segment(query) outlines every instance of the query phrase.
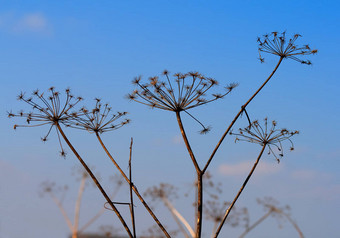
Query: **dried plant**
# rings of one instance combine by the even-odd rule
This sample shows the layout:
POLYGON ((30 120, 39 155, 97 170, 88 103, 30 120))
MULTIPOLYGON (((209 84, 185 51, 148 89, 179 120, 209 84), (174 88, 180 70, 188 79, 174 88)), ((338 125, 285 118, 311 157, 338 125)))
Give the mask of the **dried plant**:
MULTIPOLYGON (((102 105, 101 100, 96 98, 96 104, 94 108, 90 110, 86 109, 85 107, 81 108, 79 113, 66 123, 65 122, 66 126, 73 128, 87 131, 96 135, 97 139, 107 155, 123 177, 137 196, 151 216, 155 221, 163 232, 169 237, 166 230, 148 205, 138 190, 134 183, 133 184, 130 177, 131 175, 131 171, 129 178, 125 173, 109 151, 105 145, 101 137, 103 133, 115 130, 129 123, 130 121, 129 119, 125 119, 118 124, 114 124, 114 122, 127 114, 127 112, 118 112, 115 114, 111 113, 112 110, 109 104, 102 105)), ((130 149, 130 154, 132 149, 132 143, 130 149)), ((130 214, 133 216, 133 209, 130 214)), ((130 196, 132 202, 132 193, 130 196)), ((128 167, 131 168, 131 163, 128 167)), ((133 206, 130 206, 131 210, 133 206)), ((130 158, 131 160, 131 153, 130 158)))
POLYGON ((62 147, 61 153, 62 157, 66 155, 61 142, 61 137, 62 137, 94 182, 106 200, 121 222, 128 234, 132 237, 131 232, 124 219, 116 207, 91 170, 68 139, 61 127, 62 125, 69 126, 70 120, 80 116, 80 113, 76 112, 70 112, 71 109, 82 100, 81 96, 74 100, 74 96, 71 94, 69 89, 65 90, 66 97, 63 104, 60 96, 61 94, 52 87, 49 89, 50 95, 46 98, 44 97, 44 93, 41 93, 37 90, 33 92, 33 98, 26 98, 24 93, 21 93, 18 97, 18 99, 28 104, 32 107, 33 112, 20 112, 17 114, 9 113, 8 117, 25 117, 28 125, 15 125, 14 128, 21 127, 34 127, 38 126, 49 125, 49 129, 47 134, 43 139, 45 142, 53 127, 56 128, 57 133, 60 146, 62 147), (35 98, 38 102, 34 101, 35 98))
MULTIPOLYGON (((189 109, 212 102, 227 95, 237 84, 233 83, 226 87, 227 92, 220 94, 212 94, 212 98, 207 99, 203 96, 215 85, 217 85, 217 81, 205 77, 198 73, 176 73, 172 84, 167 70, 163 74, 166 78, 165 82, 160 81, 158 77, 150 77, 148 83, 141 83, 141 76, 134 79, 133 83, 138 87, 131 93, 127 97, 131 100, 141 103, 150 107, 175 112, 180 130, 188 152, 197 174, 197 178, 196 227, 196 237, 201 237, 202 228, 203 200, 203 176, 207 170, 217 151, 227 135, 231 130, 233 126, 240 116, 244 113, 246 114, 251 128, 261 130, 258 124, 251 124, 246 108, 249 104, 269 81, 273 76, 277 70, 283 59, 292 59, 305 64, 311 64, 309 60, 302 60, 298 57, 302 55, 308 55, 317 53, 317 50, 311 50, 308 45, 301 47, 296 46, 295 42, 300 36, 295 34, 292 39, 286 39, 286 33, 279 34, 274 32, 270 35, 265 35, 263 39, 259 38, 259 52, 270 53, 279 56, 279 61, 270 75, 247 101, 241 106, 241 110, 236 115, 220 139, 203 168, 199 165, 190 144, 185 131, 180 112, 184 111, 186 113, 202 125, 203 129, 202 132, 206 132, 210 130, 187 111, 189 109), (273 39, 269 38, 273 35, 273 39)), ((226 211, 225 216, 216 232, 215 237, 218 236, 225 221, 233 206, 255 169, 258 162, 262 155, 263 151, 267 145, 271 152, 273 146, 281 150, 280 142, 291 137, 283 130, 279 132, 273 131, 276 137, 270 134, 270 141, 265 132, 259 131, 258 140, 262 142, 264 146, 254 165, 254 166, 234 200, 226 211)), ((260 55, 261 62, 263 62, 262 56, 260 55)), ((255 137, 252 141, 256 142, 255 137)), ((245 130, 246 134, 249 131, 245 130)))
MULTIPOLYGON (((152 77, 144 84, 141 77, 137 77, 133 82, 137 88, 127 96, 131 100, 145 105, 149 107, 174 112, 176 116, 178 126, 196 174, 195 215, 195 231, 189 231, 188 236, 198 238, 202 237, 203 200, 204 186, 210 186, 205 183, 207 171, 217 152, 228 134, 235 134, 239 140, 260 144, 262 148, 252 168, 235 197, 225 212, 213 237, 218 237, 226 220, 260 160, 265 149, 268 148, 269 152, 274 155, 277 160, 283 155, 282 141, 287 140, 291 142, 290 138, 299 132, 284 129, 276 130, 276 122, 268 123, 266 118, 264 125, 260 125, 257 121, 251 122, 247 109, 250 103, 272 78, 284 59, 290 59, 310 66, 311 62, 303 56, 316 54, 318 50, 312 49, 307 45, 297 46, 296 41, 301 37, 297 33, 289 40, 285 32, 281 34, 274 32, 258 39, 260 59, 264 63, 263 52, 280 57, 272 72, 242 106, 232 121, 230 122, 208 158, 199 164, 187 136, 182 119, 182 111, 202 126, 201 134, 207 133, 211 126, 206 126, 188 111, 193 108, 205 105, 222 98, 229 94, 238 84, 234 83, 226 85, 223 92, 219 93, 212 92, 218 82, 214 79, 204 76, 198 72, 178 73, 171 76, 167 70, 163 72, 163 82, 157 77, 152 77), (241 129, 236 133, 230 133, 236 122, 242 114, 246 115, 249 123, 248 127, 241 129)), ((63 132, 62 126, 84 130, 94 134, 109 158, 129 185, 130 189, 130 200, 127 204, 133 208, 133 199, 132 190, 134 192, 157 224, 165 237, 172 237, 161 223, 145 201, 132 180, 131 171, 131 159, 132 141, 130 146, 129 177, 123 171, 105 145, 101 137, 104 132, 115 130, 129 123, 129 119, 119 120, 127 114, 121 111, 113 115, 111 107, 107 104, 102 104, 98 98, 95 106, 91 111, 84 107, 76 111, 74 107, 83 99, 73 97, 68 88, 65 92, 66 96, 63 101, 60 95, 52 86, 48 97, 36 90, 31 98, 27 98, 24 93, 19 94, 18 99, 32 106, 32 112, 7 113, 9 117, 22 117, 26 119, 27 125, 15 125, 14 128, 22 127, 32 127, 48 125, 49 129, 46 136, 41 139, 45 142, 53 129, 55 127, 61 149, 61 155, 67 155, 62 145, 62 139, 64 140, 92 179, 124 227, 129 237, 136 237, 133 210, 131 208, 132 232, 115 205, 85 162, 63 132)), ((157 197, 168 200, 167 206, 171 207, 167 196, 157 197)), ((165 191, 167 187, 163 187, 160 191, 165 191)), ((171 208, 173 214, 175 209, 171 208)), ((175 216, 179 221, 179 216, 175 216)))

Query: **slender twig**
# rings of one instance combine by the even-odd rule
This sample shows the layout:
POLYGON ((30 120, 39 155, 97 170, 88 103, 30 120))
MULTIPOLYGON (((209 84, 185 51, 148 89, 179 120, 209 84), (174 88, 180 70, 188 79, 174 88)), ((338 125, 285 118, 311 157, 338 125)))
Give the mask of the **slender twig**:
MULTIPOLYGON (((170 238, 170 236, 164 227, 160 222, 156 216, 148 205, 145 201, 141 194, 139 192, 137 188, 134 184, 132 184, 132 188, 135 193, 142 203, 152 217, 163 232, 166 236, 168 238, 170 238)), ((102 140, 98 132, 96 132, 96 135, 98 140, 106 153, 111 160, 124 178, 129 184, 131 183, 129 179, 124 172, 120 167, 116 161, 108 150, 102 140)))
POLYGON ((262 149, 255 162, 250 172, 244 182, 236 196, 232 202, 229 207, 226 211, 224 216, 216 232, 214 237, 216 238, 219 234, 224 224, 224 223, 233 207, 236 202, 241 194, 243 190, 246 186, 255 169, 259 162, 266 147, 266 145, 265 143, 262 147, 262 149))
POLYGON ((244 238, 246 235, 247 234, 253 229, 265 220, 273 211, 274 210, 270 210, 266 213, 255 222, 242 233, 239 237, 240 238, 244 238))
POLYGON ((58 130, 69 147, 80 162, 85 169, 89 174, 96 185, 107 201, 110 205, 112 209, 116 214, 119 219, 127 232, 130 238, 132 238, 133 237, 129 228, 126 223, 124 219, 105 191, 102 187, 97 179, 90 169, 78 153, 68 139, 64 133, 62 129, 59 124, 60 123, 56 123, 56 126, 58 130))
POLYGON ((133 138, 131 138, 130 148, 129 161, 129 170, 130 190, 130 210, 132 223, 133 231, 134 238, 136 238, 135 222, 134 207, 132 188, 133 184, 132 179, 132 165, 131 167, 132 152, 133 138))
MULTIPOLYGON (((168 207, 169 210, 176 219, 175 219, 177 223, 177 219, 183 224, 188 231, 190 233, 191 237, 195 237, 195 233, 188 222, 187 221, 177 210, 169 200, 166 196, 162 196, 162 200, 164 203, 166 207, 168 207)), ((186 236, 184 237, 189 237, 187 233, 184 231, 181 232, 186 236)), ((182 226, 179 224, 178 224, 181 230, 182 226)))
POLYGON ((288 214, 284 213, 282 213, 288 220, 293 226, 299 234, 300 238, 304 238, 304 236, 301 230, 298 226, 291 218, 288 214))
POLYGON ((80 208, 82 197, 85 187, 86 177, 87 177, 86 175, 82 175, 81 181, 78 193, 78 197, 76 201, 75 209, 74 220, 74 229, 73 233, 72 238, 77 238, 78 232, 79 222, 80 208))
POLYGON ((215 154, 219 148, 226 136, 229 132, 239 117, 246 108, 248 105, 262 89, 269 81, 275 73, 280 65, 283 59, 283 57, 280 57, 280 59, 272 72, 266 80, 241 108, 240 110, 226 130, 217 144, 205 166, 203 170, 202 169, 203 174, 205 173, 215 154))
POLYGON ((50 194, 52 198, 52 199, 59 209, 63 216, 67 224, 67 225, 72 233, 73 233, 74 229, 73 225, 65 210, 62 205, 59 199, 51 192, 50 193, 50 194))

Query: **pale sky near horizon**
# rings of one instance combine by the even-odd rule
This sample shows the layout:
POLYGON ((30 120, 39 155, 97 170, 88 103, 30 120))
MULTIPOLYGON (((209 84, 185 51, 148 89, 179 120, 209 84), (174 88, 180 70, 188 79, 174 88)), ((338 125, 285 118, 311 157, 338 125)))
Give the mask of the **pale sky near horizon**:
MULTIPOLYGON (((64 202, 71 215, 78 185, 71 173, 71 168, 78 163, 69 149, 66 159, 60 158, 57 138, 54 130, 46 144, 39 140, 47 131, 47 127, 13 129, 14 124, 24 123, 24 120, 7 118, 8 111, 31 110, 15 98, 21 92, 29 93, 38 88, 45 92, 51 85, 62 91, 69 86, 75 95, 85 97, 84 103, 90 107, 97 96, 110 103, 114 111, 128 111, 132 123, 102 137, 126 170, 130 139, 134 137, 134 176, 141 191, 160 182, 172 183, 180 188, 180 192, 193 192, 190 186, 194 178, 194 170, 186 151, 173 113, 149 108, 125 99, 125 95, 133 90, 132 79, 141 74, 144 81, 150 76, 159 75, 165 68, 172 73, 196 70, 207 76, 215 78, 220 84, 216 92, 232 81, 240 84, 227 98, 190 111, 204 123, 212 126, 212 131, 206 135, 199 135, 200 126, 187 116, 183 117, 195 153, 202 164, 210 154, 213 147, 241 106, 272 71, 278 59, 271 55, 264 55, 266 61, 263 65, 258 61, 257 37, 273 31, 286 31, 288 36, 298 33, 302 35, 296 43, 300 45, 308 44, 319 51, 316 55, 307 57, 313 63, 310 67, 291 60, 284 61, 271 81, 247 108, 251 118, 261 120, 266 117, 278 121, 278 126, 301 131, 294 139, 295 151, 286 153, 279 165, 273 157, 266 154, 237 205, 248 207, 253 222, 264 212, 257 206, 256 198, 273 197, 283 205, 290 205, 292 216, 307 238, 339 238, 338 215, 340 211, 340 149, 337 134, 340 130, 339 121, 339 62, 340 22, 338 1, 249 1, 159 0, 137 1, 15 1, 0 1, 0 69, 1 75, 0 116, 0 238, 64 238, 70 233, 54 203, 48 197, 40 198, 38 193, 41 182, 48 180, 61 185, 67 184, 71 187, 64 202)), ((232 200, 261 147, 240 142, 235 144, 233 137, 227 137, 209 170, 216 181, 221 182, 225 200, 232 200)), ((74 144, 105 181, 115 171, 101 150, 94 137, 82 131, 65 130, 74 144)), ((280 229, 272 217, 247 237, 280 238, 299 236, 286 221, 280 229)), ((83 223, 101 207, 103 201, 96 189, 91 187, 85 195, 82 209, 83 223)), ((193 225, 193 212, 188 198, 176 200, 176 205, 193 225)), ((140 235, 152 221, 139 204, 137 215, 140 235)), ((110 225, 112 216, 109 212, 88 230, 98 231, 100 225, 110 225)), ((237 237, 241 230, 225 226, 220 237, 237 237)), ((174 226, 169 216, 157 204, 156 208, 162 219, 174 226)), ((246 126, 246 119, 236 122, 235 128, 246 126)), ((212 226, 204 227, 204 236, 209 237, 212 226)), ((115 228, 120 226, 115 219, 115 228)))

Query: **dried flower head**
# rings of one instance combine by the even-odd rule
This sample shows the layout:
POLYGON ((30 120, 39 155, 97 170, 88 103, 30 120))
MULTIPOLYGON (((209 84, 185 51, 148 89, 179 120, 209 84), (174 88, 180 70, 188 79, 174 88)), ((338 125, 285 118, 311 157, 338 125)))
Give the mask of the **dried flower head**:
MULTIPOLYGON (((26 97, 24 93, 20 93, 17 98, 22 101, 32 106, 32 112, 25 112, 21 111, 17 114, 11 113, 13 112, 8 113, 8 117, 21 117, 26 118, 27 125, 14 125, 14 129, 21 127, 34 127, 46 125, 50 126, 48 131, 46 135, 40 139, 43 141, 46 141, 53 127, 60 123, 65 124, 69 121, 74 117, 79 115, 76 113, 70 113, 70 110, 83 99, 80 97, 75 98, 71 93, 69 88, 65 90, 66 97, 64 101, 60 99, 60 93, 56 91, 54 87, 50 87, 48 91, 49 91, 49 95, 45 97, 44 93, 40 93, 39 90, 35 90, 32 97, 26 97)), ((58 130, 56 130, 58 135, 59 142, 61 149, 60 154, 65 157, 66 153, 62 147, 60 138, 58 130)))
POLYGON ((286 39, 286 33, 284 32, 280 34, 277 32, 273 32, 270 34, 264 35, 263 38, 258 37, 259 47, 259 53, 260 57, 259 58, 261 62, 264 62, 264 58, 261 56, 261 52, 273 54, 278 56, 282 58, 289 58, 301 63, 310 65, 311 61, 298 58, 299 56, 306 55, 316 54, 318 50, 314 49, 310 49, 309 45, 299 46, 295 45, 295 41, 302 35, 296 34, 290 40, 286 39))
POLYGON ((170 200, 174 198, 177 198, 177 188, 170 184, 164 183, 160 183, 159 186, 154 186, 150 188, 147 189, 144 194, 147 197, 151 197, 152 201, 161 200, 165 198, 168 200, 170 200))
MULTIPOLYGON (((204 204, 206 215, 207 215, 207 219, 211 220, 215 223, 220 223, 224 217, 225 211, 230 205, 230 203, 228 202, 223 202, 221 205, 219 201, 213 200, 214 201, 209 200, 204 204)), ((234 208, 228 218, 227 223, 228 224, 233 227, 240 226, 247 226, 249 221, 249 217, 248 212, 246 208, 242 208, 238 209, 234 208)))
POLYGON ((200 123, 203 128, 201 132, 203 134, 207 133, 210 128, 206 127, 190 114, 186 111, 188 110, 214 101, 223 98, 235 88, 238 84, 233 83, 225 87, 226 92, 219 94, 212 94, 208 97, 206 92, 219 83, 214 79, 206 77, 197 72, 191 72, 184 74, 180 73, 174 74, 174 78, 170 80, 169 72, 165 70, 163 74, 167 80, 161 81, 157 76, 149 78, 149 82, 145 84, 141 83, 141 77, 135 78, 133 82, 138 87, 132 93, 127 95, 128 99, 135 101, 153 108, 157 108, 168 111, 179 112, 183 111, 199 123, 200 123))
POLYGON ((56 194, 61 192, 62 194, 61 198, 63 198, 65 194, 65 193, 68 189, 68 186, 58 186, 54 183, 56 182, 45 181, 41 183, 39 190, 39 196, 42 197, 46 194, 48 194, 52 196, 56 196, 56 194))
POLYGON ((102 104, 100 99, 96 98, 96 103, 95 107, 91 110, 89 110, 84 107, 81 109, 79 115, 74 117, 66 123, 67 126, 78 129, 86 130, 92 133, 101 133, 118 129, 123 126, 130 122, 129 118, 124 120, 119 123, 115 124, 116 121, 127 114, 127 112, 118 112, 115 114, 111 114, 112 108, 107 104, 102 104))
POLYGON ((283 148, 281 142, 287 140, 291 143, 290 150, 294 150, 293 144, 290 138, 294 135, 300 133, 297 131, 289 131, 286 129, 276 129, 277 123, 276 121, 272 121, 271 125, 268 125, 268 120, 266 117, 264 120, 264 124, 262 127, 257 120, 253 121, 250 126, 243 129, 239 129, 239 133, 230 132, 231 135, 236 135, 235 141, 245 141, 258 144, 262 146, 268 146, 269 150, 268 154, 272 153, 278 162, 280 161, 272 147, 275 147, 279 152, 278 156, 283 157, 283 148))
POLYGON ((279 202, 273 198, 271 197, 265 197, 262 199, 257 199, 258 204, 262 205, 264 209, 266 212, 270 212, 271 216, 277 220, 279 227, 282 227, 282 224, 285 218, 290 215, 290 208, 288 205, 284 206, 279 206, 279 202))

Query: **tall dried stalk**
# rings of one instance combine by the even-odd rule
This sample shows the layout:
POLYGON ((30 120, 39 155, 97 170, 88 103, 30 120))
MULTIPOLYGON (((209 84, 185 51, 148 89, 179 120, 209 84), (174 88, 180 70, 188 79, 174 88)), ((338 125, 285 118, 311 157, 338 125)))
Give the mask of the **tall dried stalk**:
POLYGON ((80 215, 80 207, 83 194, 83 193, 85 189, 86 176, 83 175, 81 181, 78 193, 78 197, 77 198, 75 207, 74 222, 74 230, 72 233, 72 238, 77 238, 78 236, 79 219, 80 215))
POLYGON ((132 180, 132 166, 131 162, 132 158, 132 151, 133 139, 131 138, 130 148, 129 161, 129 175, 130 187, 129 185, 130 191, 130 210, 132 223, 133 231, 134 238, 136 238, 135 220, 134 210, 134 206, 132 188, 133 183, 132 180))

